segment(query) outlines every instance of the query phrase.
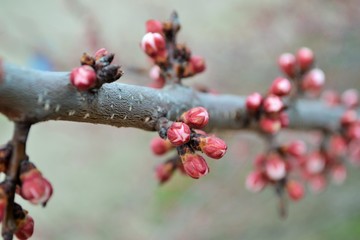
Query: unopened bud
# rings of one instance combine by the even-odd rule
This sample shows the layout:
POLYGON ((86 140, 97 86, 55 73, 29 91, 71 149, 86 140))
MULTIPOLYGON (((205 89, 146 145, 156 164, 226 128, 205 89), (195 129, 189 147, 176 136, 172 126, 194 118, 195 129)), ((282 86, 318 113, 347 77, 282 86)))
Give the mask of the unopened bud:
POLYGON ((346 180, 347 175, 347 171, 344 165, 338 164, 331 168, 331 174, 332 180, 335 184, 340 185, 346 180))
POLYGON ((103 57, 109 54, 109 52, 104 48, 100 48, 102 49, 97 50, 95 54, 95 59, 98 60, 103 57))
POLYGON ((197 129, 205 127, 208 123, 209 119, 209 115, 207 111, 204 107, 195 107, 185 112, 181 115, 180 119, 189 126, 193 128, 197 128, 197 129))
POLYGON ((269 179, 277 181, 275 180, 278 180, 283 179, 286 175, 286 166, 285 162, 281 159, 277 157, 274 157, 267 159, 265 167, 266 173, 269 179))
POLYGON ((248 111, 253 112, 258 111, 261 105, 262 101, 262 97, 260 93, 256 92, 251 94, 246 98, 246 107, 248 111))
POLYGON ((261 171, 254 171, 250 173, 249 174, 246 179, 245 185, 248 190, 252 192, 259 192, 264 189, 267 184, 267 180, 266 178, 261 171))
POLYGON ((145 34, 141 42, 141 47, 144 52, 149 56, 151 57, 155 57, 160 52, 164 50, 165 50, 165 45, 166 45, 164 37, 161 34, 157 33, 152 33, 150 32, 145 34))
POLYGON ((358 106, 359 102, 359 94, 357 90, 355 89, 348 89, 341 95, 341 99, 344 105, 349 108, 353 108, 357 106, 358 106))
POLYGON ((289 80, 285 78, 281 77, 277 77, 273 82, 270 88, 270 93, 279 96, 285 96, 289 94, 291 90, 291 84, 289 80))
POLYGON ((209 168, 204 158, 201 156, 197 154, 189 153, 187 153, 183 155, 182 154, 181 158, 185 172, 191 177, 195 179, 197 179, 201 177, 206 175, 209 171, 209 168))
POLYGON ((297 61, 302 72, 304 72, 308 70, 313 64, 314 60, 314 54, 312 50, 308 48, 304 47, 298 50, 296 58, 297 58, 297 61))
POLYGON ((337 91, 331 90, 324 90, 322 94, 321 93, 321 98, 327 105, 331 106, 335 106, 339 104, 340 102, 340 97, 337 91))
POLYGON ((296 60, 294 55, 290 53, 285 53, 281 55, 280 56, 278 60, 278 64, 282 72, 284 73, 291 78, 295 77, 295 68, 296 60))
POLYGON ((20 224, 18 227, 16 232, 15 233, 16 237, 20 240, 26 240, 30 238, 33 234, 34 230, 34 221, 32 217, 28 215, 26 215, 25 219, 21 220, 20 224))
POLYGON ((357 112, 354 110, 349 110, 345 111, 341 117, 340 121, 342 125, 349 125, 355 123, 357 120, 357 112))
POLYGON ((146 32, 155 33, 162 33, 163 31, 163 26, 162 22, 161 22, 157 20, 148 20, 146 23, 146 32))
POLYGON ((167 140, 165 140, 159 137, 156 137, 152 139, 150 145, 152 150, 154 154, 158 155, 162 155, 166 153, 173 147, 171 143, 167 140))
POLYGON ((193 69, 194 73, 195 74, 203 72, 206 68, 205 61, 202 57, 194 55, 193 57, 192 55, 189 61, 189 64, 192 69, 193 69))
POLYGON ((306 91, 315 92, 316 92, 320 91, 323 86, 325 82, 325 75, 323 71, 320 69, 316 68, 314 69, 313 69, 305 75, 303 80, 302 83, 302 89, 306 91))
POLYGON ((50 198, 53 192, 53 189, 51 185, 48 180, 44 178, 40 172, 36 169, 33 169, 28 172, 25 173, 20 176, 22 184, 21 187, 21 196, 25 199, 29 201, 34 204, 41 204, 46 205, 46 204, 50 198))
POLYGON ((274 134, 278 132, 281 128, 281 122, 278 120, 270 119, 272 118, 263 117, 260 121, 260 127, 265 133, 274 134))
POLYGON ((297 140, 292 142, 287 146, 286 150, 286 154, 287 153, 295 157, 299 157, 305 155, 307 150, 305 142, 300 140, 297 140))
POLYGON ((311 177, 308 182, 311 190, 313 191, 311 192, 317 193, 322 192, 325 188, 327 183, 325 178, 322 174, 318 174, 311 177))
POLYGON ((187 124, 180 122, 174 122, 169 128, 167 131, 167 137, 171 143, 175 146, 179 146, 184 144, 188 142, 190 139, 191 130, 187 124))
POLYGON ((296 181, 292 180, 290 180, 286 185, 286 190, 287 188, 288 195, 291 200, 296 201, 301 200, 304 196, 304 188, 302 184, 296 181))
POLYGON ((273 113, 281 111, 283 109, 284 105, 280 97, 279 97, 275 95, 270 95, 264 99, 264 103, 263 104, 265 112, 269 113, 273 113))
POLYGON ((155 171, 156 177, 160 184, 162 184, 168 181, 172 176, 176 168, 176 167, 172 161, 168 161, 164 163, 162 163, 156 166, 155 171))
POLYGON ((96 75, 95 70, 91 67, 87 65, 83 65, 83 66, 73 69, 70 74, 70 80, 71 84, 81 91, 85 91, 90 89, 94 87, 96 84, 96 75))
POLYGON ((206 137, 200 138, 200 145, 201 151, 205 153, 208 157, 210 157, 214 159, 219 159, 223 157, 226 152, 227 148, 227 146, 225 142, 221 139, 213 136, 210 136, 206 137))
POLYGON ((311 174, 315 174, 320 173, 324 170, 325 166, 325 160, 323 156, 320 153, 316 152, 308 156, 306 163, 306 170, 311 174))

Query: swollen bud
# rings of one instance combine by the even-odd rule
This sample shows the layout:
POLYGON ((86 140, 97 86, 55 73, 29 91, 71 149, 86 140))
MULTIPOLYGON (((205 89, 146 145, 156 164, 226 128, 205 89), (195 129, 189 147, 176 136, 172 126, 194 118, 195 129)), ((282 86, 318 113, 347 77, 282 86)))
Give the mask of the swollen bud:
POLYGON ((160 165, 156 166, 155 171, 156 177, 160 184, 162 184, 168 181, 172 176, 176 168, 175 164, 172 162, 171 161, 167 161, 167 162, 159 164, 160 165))
POLYGON ((315 92, 316 92, 320 91, 323 86, 325 82, 325 75, 323 71, 321 69, 315 68, 306 74, 302 82, 302 89, 306 91, 315 92))
POLYGON ((21 175, 20 178, 22 183, 21 188, 21 196, 25 199, 29 201, 34 204, 41 204, 46 205, 46 204, 50 198, 53 192, 53 190, 52 186, 47 179, 44 178, 40 172, 36 169, 33 169, 21 175))
POLYGON ((173 146, 172 145, 170 142, 159 137, 156 137, 151 140, 150 146, 152 150, 155 155, 162 155, 169 151, 173 146))
POLYGON ((304 72, 308 70, 313 64, 314 60, 314 54, 312 50, 308 48, 304 47, 298 50, 296 58, 299 65, 301 71, 304 72))
POLYGON ((251 94, 246 98, 246 107, 248 111, 253 112, 258 111, 261 105, 262 101, 262 97, 260 93, 256 92, 251 94))
POLYGON ((308 157, 306 163, 306 170, 311 174, 315 174, 319 173, 323 171, 325 167, 325 160, 321 154, 317 152, 315 152, 308 157))
POLYGON ((280 97, 279 97, 275 95, 270 95, 264 99, 264 104, 263 102, 264 110, 265 112, 269 113, 273 113, 281 111, 283 109, 284 105, 280 97))
POLYGON ((194 74, 200 73, 204 71, 206 68, 205 61, 202 57, 194 55, 193 57, 192 55, 189 61, 190 68, 193 70, 194 74))
POLYGON ((189 126, 193 128, 198 128, 196 129, 202 128, 206 126, 209 120, 209 115, 207 111, 204 107, 195 107, 185 112, 181 115, 180 120, 187 124, 189 126))
POLYGON ((21 220, 20 224, 18 227, 16 232, 15 233, 16 237, 20 240, 26 240, 30 238, 33 234, 34 230, 34 221, 32 217, 28 215, 26 215, 25 219, 21 220))
POLYGON ((270 119, 272 118, 263 117, 260 121, 260 127, 265 133, 274 134, 278 132, 281 128, 281 122, 278 120, 270 119))
POLYGON ((291 90, 291 84, 289 80, 285 78, 281 77, 277 77, 273 82, 270 88, 270 93, 279 96, 285 96, 289 94, 291 90))
POLYGON ((205 153, 208 157, 210 157, 214 159, 219 159, 223 157, 226 152, 227 148, 227 146, 225 142, 221 139, 213 136, 207 136, 209 137, 204 137, 200 138, 200 147, 201 151, 205 153))
POLYGON ((165 78, 162 76, 160 67, 156 65, 152 67, 149 73, 150 78, 153 79, 153 82, 149 84, 150 87, 159 89, 164 87, 165 83, 165 78))
POLYGON ((157 33, 152 33, 150 32, 145 34, 141 42, 141 47, 142 49, 148 56, 153 57, 154 57, 164 50, 166 45, 164 37, 161 34, 157 33))
POLYGON ((103 57, 109 54, 109 52, 104 48, 100 48, 102 49, 97 50, 95 54, 95 59, 98 60, 103 57))
POLYGON ((206 175, 209 171, 209 168, 204 158, 198 154, 188 153, 183 154, 185 155, 181 155, 181 158, 185 172, 191 177, 195 179, 197 179, 201 177, 206 175))
POLYGON ((346 168, 342 165, 338 164, 339 165, 335 165, 331 170, 331 174, 332 180, 335 184, 340 185, 345 181, 347 176, 347 172, 346 168))
POLYGON ((248 190, 252 192, 259 192, 264 189, 267 184, 267 180, 266 179, 261 171, 253 171, 247 176, 245 185, 248 190))
POLYGON ((296 201, 301 200, 304 196, 304 188, 302 184, 296 181, 292 180, 286 184, 286 188, 288 193, 289 198, 294 201, 296 201))
POLYGON ((291 78, 295 77, 295 68, 296 60, 294 55, 289 53, 285 53, 281 55, 278 60, 278 64, 282 72, 284 73, 291 78))
POLYGON ((283 179, 286 175, 286 166, 284 161, 277 157, 272 157, 267 160, 265 167, 266 173, 269 179, 277 181, 275 180, 278 180, 283 179))
POLYGON ((300 157, 306 154, 307 149, 306 146, 305 142, 300 140, 297 140, 292 142, 287 146, 286 150, 286 154, 287 153, 295 157, 300 157))
POLYGON ((191 131, 188 125, 184 123, 180 122, 174 122, 169 128, 167 131, 167 137, 170 142, 175 146, 179 146, 189 142, 190 138, 191 131))
POLYGON ((146 23, 146 32, 149 33, 147 32, 154 33, 162 33, 163 31, 163 26, 162 22, 161 22, 157 20, 148 20, 146 23))
POLYGON ((341 99, 344 105, 349 108, 353 108, 357 106, 359 103, 359 94, 357 90, 355 89, 348 89, 341 95, 341 99))
POLYGON ((70 74, 70 81, 72 85, 76 87, 79 91, 85 91, 95 87, 96 83, 96 74, 95 70, 91 67, 87 65, 83 65, 83 66, 73 69, 70 74))

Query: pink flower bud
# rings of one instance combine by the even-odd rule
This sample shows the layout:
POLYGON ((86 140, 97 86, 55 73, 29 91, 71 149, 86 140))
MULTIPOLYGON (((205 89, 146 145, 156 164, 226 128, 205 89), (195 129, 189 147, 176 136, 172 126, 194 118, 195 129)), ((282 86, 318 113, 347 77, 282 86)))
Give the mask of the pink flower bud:
POLYGON ((262 102, 262 97, 260 93, 256 92, 251 94, 246 98, 246 106, 247 110, 252 112, 255 111, 259 110, 260 107, 262 102))
POLYGON ((325 101, 326 104, 330 106, 335 106, 340 104, 340 98, 339 93, 333 90, 326 90, 322 92, 321 98, 324 102, 325 101))
POLYGON ((225 142, 221 139, 213 136, 210 136, 206 137, 200 138, 201 140, 200 145, 201 151, 205 153, 208 157, 210 157, 214 159, 219 159, 223 157, 226 152, 227 148, 227 146, 225 142))
POLYGON ((285 162, 281 159, 277 157, 272 157, 267 160, 265 167, 266 173, 269 179, 277 181, 275 180, 278 180, 283 179, 286 175, 286 166, 285 162))
POLYGON ((344 112, 340 120, 341 124, 344 125, 349 125, 355 123, 357 120, 357 112, 354 110, 348 110, 344 112))
POLYGON ((85 91, 90 89, 94 87, 96 83, 96 75, 95 70, 91 67, 87 65, 83 65, 83 66, 73 69, 70 74, 70 81, 72 85, 76 87, 79 91, 85 91))
POLYGON ((340 185, 346 180, 347 175, 347 171, 345 167, 343 165, 339 164, 337 165, 335 165, 331 170, 331 174, 332 180, 335 184, 340 185))
POLYGON ((169 140, 174 146, 178 146, 182 145, 186 143, 190 140, 190 135, 191 131, 188 125, 184 123, 180 122, 174 122, 169 128, 167 131, 167 137, 169 140))
POLYGON ((150 32, 145 34, 141 42, 141 47, 144 52, 149 56, 151 57, 155 57, 158 53, 164 50, 166 45, 164 37, 161 34, 157 33, 152 33, 150 32))
POLYGON ((261 171, 252 171, 254 172, 250 172, 246 179, 245 185, 248 190, 252 192, 259 192, 264 189, 267 184, 267 182, 266 178, 261 171))
POLYGON ((341 99, 344 105, 349 108, 353 108, 357 106, 359 102, 359 94, 357 90, 355 89, 348 89, 341 95, 341 99))
POLYGON ((308 173, 313 174, 321 173, 324 170, 325 166, 325 160, 323 156, 320 153, 316 152, 308 156, 306 163, 306 169, 308 173))
POLYGON ((22 185, 21 186, 21 196, 25 199, 30 201, 31 203, 36 204, 41 204, 45 205, 48 201, 52 195, 53 191, 51 184, 44 178, 43 178, 41 174, 38 170, 34 169, 33 169, 21 176, 22 185))
POLYGON ((306 91, 315 92, 316 92, 320 91, 323 86, 325 82, 325 75, 323 71, 321 69, 315 68, 306 74, 302 82, 302 89, 306 91))
POLYGON ((193 128, 201 128, 205 127, 208 123, 209 119, 209 115, 207 111, 204 107, 195 107, 183 113, 180 118, 181 120, 182 121, 188 125, 193 128))
POLYGON ((281 111, 283 109, 284 105, 280 97, 279 97, 275 95, 270 95, 264 99, 264 104, 263 104, 265 112, 269 113, 273 113, 281 111))
POLYGON ((204 158, 197 154, 187 153, 183 155, 182 154, 181 158, 185 172, 191 177, 195 179, 197 179, 201 177, 206 175, 209 171, 209 168, 204 158))
POLYGON ((189 61, 189 64, 195 74, 203 72, 206 68, 205 61, 202 57, 194 55, 193 57, 192 55, 189 61))
POLYGON ((286 184, 286 188, 288 193, 289 198, 294 201, 296 201, 301 200, 304 196, 304 188, 302 184, 296 181, 292 180, 286 184))
POLYGON ((100 48, 102 49, 97 50, 95 54, 95 59, 98 60, 103 57, 109 54, 109 52, 104 48, 100 48))
POLYGON ((297 140, 292 142, 287 146, 286 151, 287 153, 295 157, 299 157, 305 155, 307 150, 307 148, 305 142, 300 140, 297 140))
POLYGON ((338 135, 335 135, 331 137, 329 143, 329 150, 328 150, 330 154, 337 156, 343 156, 346 154, 347 150, 347 145, 344 138, 343 137, 338 135))
POLYGON ((299 49, 296 56, 298 64, 299 64, 301 71, 307 71, 312 65, 314 61, 314 54, 312 50, 308 48, 304 47, 300 49, 299 49))
POLYGON ((289 53, 285 53, 281 55, 278 60, 278 64, 282 72, 284 73, 291 78, 295 77, 295 68, 296 60, 294 55, 289 53))
POLYGON ((352 124, 347 128, 346 135, 347 137, 351 139, 360 139, 360 122, 357 122, 352 124))
POLYGON ((153 79, 153 82, 148 86, 159 89, 164 87, 165 83, 165 79, 161 74, 161 70, 159 66, 156 65, 152 67, 149 73, 150 78, 153 79))
POLYGON ((270 88, 270 93, 279 96, 285 96, 289 94, 291 90, 291 84, 289 80, 285 78, 281 77, 277 77, 273 82, 270 88))
POLYGON ((174 163, 170 162, 164 162, 166 163, 162 163, 157 166, 156 166, 155 170, 156 178, 159 182, 161 184, 162 184, 168 181, 172 176, 175 170, 175 168, 174 163))
POLYGON ((163 31, 163 26, 162 22, 161 22, 157 20, 148 20, 146 23, 146 32, 157 33, 162 33, 163 31))
POLYGON ((24 220, 23 219, 18 227, 17 231, 15 233, 16 237, 20 240, 26 240, 30 238, 33 234, 34 230, 34 221, 32 217, 28 215, 27 215, 24 220))
POLYGON ((274 134, 278 132, 281 128, 281 121, 272 119, 264 117, 260 119, 260 127, 265 133, 274 134))
POLYGON ((322 175, 318 174, 311 177, 308 182, 311 190, 313 191, 311 192, 317 193, 322 192, 325 188, 327 183, 325 177, 322 175))
POLYGON ((162 155, 166 153, 173 147, 171 143, 170 142, 159 137, 156 137, 152 139, 150 145, 152 150, 155 155, 162 155))

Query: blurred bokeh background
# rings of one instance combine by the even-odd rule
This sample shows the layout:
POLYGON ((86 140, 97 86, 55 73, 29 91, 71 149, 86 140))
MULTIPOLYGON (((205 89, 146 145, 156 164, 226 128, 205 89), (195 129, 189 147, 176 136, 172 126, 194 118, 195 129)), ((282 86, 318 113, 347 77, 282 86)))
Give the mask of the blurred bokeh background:
MULTIPOLYGON (((50 180, 55 188, 55 193, 46 209, 23 203, 36 220, 35 239, 50 239, 54 240, 73 239, 181 240, 185 239, 198 240, 236 239, 249 240, 268 239, 285 240, 360 239, 360 178, 359 169, 352 169, 344 186, 329 186, 325 192, 315 196, 310 194, 302 201, 290 206, 290 216, 285 220, 279 219, 276 208, 277 202, 273 192, 269 189, 259 195, 246 192, 244 185, 245 176, 251 167, 251 161, 264 147, 259 136, 244 132, 223 132, 219 133, 230 145, 229 153, 220 161, 210 161, 211 173, 197 181, 177 175, 166 185, 159 187, 154 177, 153 167, 165 159, 154 157, 149 148, 149 141, 156 134, 132 129, 118 129, 106 126, 53 121, 36 125, 31 130, 28 148, 30 157, 50 180)), ((150 82, 145 74, 134 73, 133 69, 149 69, 149 64, 139 47, 139 43, 145 30, 144 22, 149 19, 166 20, 173 10, 177 10, 183 26, 179 40, 188 44, 194 52, 207 58, 208 71, 200 76, 189 80, 189 84, 206 84, 222 93, 247 94, 255 90, 264 92, 270 82, 279 74, 276 64, 277 56, 284 52, 295 52, 299 47, 308 46, 315 51, 319 66, 326 72, 327 88, 341 90, 351 87, 360 89, 360 4, 358 0, 312 0, 294 1, 278 0, 268 1, 262 0, 192 1, 170 0, 126 1, 112 0, 104 1, 66 0, 50 1, 42 0, 34 1, 0 0, 0 56, 16 64, 45 70, 66 71, 78 65, 79 56, 85 51, 92 52, 103 46, 116 54, 116 60, 123 65, 126 73, 121 82, 144 85, 150 82)), ((11 137, 12 123, 0 115, 0 142, 6 142, 11 137)), ((285 141, 294 137, 292 133, 282 135, 285 141)), ((295 136, 305 137, 311 144, 313 140, 304 133, 295 136)))

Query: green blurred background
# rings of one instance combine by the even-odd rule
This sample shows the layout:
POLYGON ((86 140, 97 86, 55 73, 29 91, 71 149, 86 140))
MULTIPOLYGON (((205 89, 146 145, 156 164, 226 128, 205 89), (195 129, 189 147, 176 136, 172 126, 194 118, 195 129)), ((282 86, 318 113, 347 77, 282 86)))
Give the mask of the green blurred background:
MULTIPOLYGON (((36 125, 31 130, 28 148, 30 157, 50 180, 55 188, 55 193, 46 209, 24 203, 36 222, 35 239, 78 239, 176 240, 259 239, 323 240, 334 239, 351 240, 360 239, 360 178, 359 169, 352 169, 344 186, 331 186, 323 193, 315 196, 308 194, 305 200, 290 206, 290 216, 285 220, 279 220, 276 209, 276 199, 270 188, 260 194, 248 193, 244 187, 244 179, 251 166, 251 159, 264 149, 261 140, 254 134, 243 132, 223 132, 219 133, 230 145, 229 153, 220 161, 209 161, 212 173, 197 181, 177 175, 174 179, 163 187, 158 187, 153 171, 155 165, 165 159, 154 157, 149 148, 149 140, 157 134, 131 129, 118 129, 106 126, 53 121, 36 125)), ((183 26, 179 40, 188 44, 194 53, 206 57, 208 68, 206 73, 189 80, 189 84, 205 84, 220 91, 235 94, 247 94, 255 90, 265 91, 272 79, 279 74, 276 64, 277 56, 283 52, 295 52, 300 46, 308 46, 315 51, 319 66, 326 72, 328 88, 342 90, 351 87, 360 89, 360 4, 358 0, 287 1, 283 0, 211 1, 207 0, 189 1, 125 1, 113 0, 103 1, 67 0, 50 1, 42 0, 34 1, 0 0, 0 56, 13 63, 36 68, 66 71, 78 65, 79 56, 85 51, 91 52, 103 46, 116 53, 117 61, 123 65, 126 73, 121 82, 144 85, 149 83, 147 76, 133 71, 138 68, 149 69, 150 65, 138 46, 144 32, 144 22, 151 18, 166 20, 173 9, 178 11, 183 26)), ((11 137, 12 123, 0 115, 0 142, 6 142, 11 137)), ((303 134, 296 134, 312 143, 312 139, 303 134)), ((283 135, 284 139, 294 138, 293 133, 283 135)))

